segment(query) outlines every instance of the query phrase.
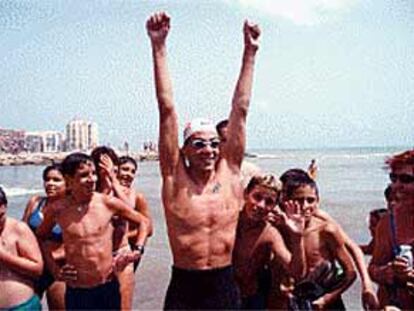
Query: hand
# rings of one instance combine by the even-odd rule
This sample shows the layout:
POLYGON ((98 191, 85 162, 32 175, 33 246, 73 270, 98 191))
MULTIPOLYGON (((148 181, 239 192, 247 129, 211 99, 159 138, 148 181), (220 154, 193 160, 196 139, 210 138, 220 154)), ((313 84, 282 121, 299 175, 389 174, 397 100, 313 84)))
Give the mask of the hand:
POLYGON ((259 44, 260 30, 259 26, 250 22, 246 20, 244 24, 243 33, 244 31, 244 38, 245 48, 256 52, 259 47, 259 44))
POLYGON ((77 271, 73 265, 65 264, 56 272, 54 273, 56 280, 61 281, 67 282, 70 281, 76 281, 77 279, 77 271))
POLYGON ((377 296, 373 290, 371 289, 367 289, 362 292, 361 300, 362 298, 362 305, 365 311, 366 310, 378 310, 380 309, 379 302, 377 296))
POLYGON ((409 275, 412 270, 409 266, 408 260, 407 259, 403 257, 397 256, 392 263, 392 266, 394 277, 397 281, 397 282, 405 284, 407 283, 409 275))
POLYGON ((280 207, 276 205, 275 207, 266 213, 263 219, 268 222, 275 226, 279 225, 283 223, 282 215, 283 213, 280 208, 280 207))
POLYGON ((284 204, 284 209, 285 213, 282 213, 281 216, 282 222, 289 231, 294 234, 300 236, 303 234, 305 226, 305 219, 304 215, 301 211, 301 209, 299 203, 295 201, 286 201, 282 204, 284 204))
POLYGON ((125 250, 119 250, 114 256, 112 265, 113 269, 116 273, 123 271, 127 265, 133 262, 137 262, 141 257, 141 253, 137 251, 125 250))
POLYGON ((146 27, 148 35, 150 38, 152 43, 164 43, 169 32, 170 26, 170 17, 168 16, 166 12, 158 12, 152 15, 151 15, 149 19, 147 20, 146 27))
POLYGON ((326 306, 327 303, 326 300, 324 296, 322 296, 312 302, 312 306, 314 307, 314 310, 324 310, 326 306))
POLYGON ((99 167, 106 176, 110 177, 110 179, 114 179, 116 177, 115 174, 115 166, 112 160, 107 154, 102 154, 99 160, 99 167))

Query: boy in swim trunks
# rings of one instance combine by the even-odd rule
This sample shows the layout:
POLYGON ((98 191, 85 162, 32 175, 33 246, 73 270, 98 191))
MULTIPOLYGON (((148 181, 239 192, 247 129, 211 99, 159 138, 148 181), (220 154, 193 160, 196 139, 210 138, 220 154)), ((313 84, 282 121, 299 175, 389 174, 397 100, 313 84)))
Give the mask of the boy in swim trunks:
POLYGON ((303 235, 304 225, 304 218, 301 214, 297 205, 290 205, 289 210, 283 219, 283 223, 290 238, 288 248, 278 229, 266 220, 277 206, 281 185, 272 174, 252 177, 245 190, 245 204, 239 218, 235 247, 233 253, 233 264, 235 268, 236 278, 241 291, 242 301, 242 309, 249 309, 262 310, 266 309, 267 297, 266 292, 260 278, 266 265, 268 265, 271 257, 280 263, 282 267, 295 277, 301 278, 305 272, 303 235))
MULTIPOLYGON (((281 305, 273 304, 273 307, 281 308, 285 308, 289 307, 294 309, 294 305, 299 303, 299 309, 303 309, 305 304, 317 310, 344 310, 345 307, 341 299, 341 294, 352 284, 356 277, 356 273, 352 263, 352 259, 346 249, 344 240, 337 227, 326 220, 316 216, 316 212, 319 202, 318 188, 314 180, 306 174, 287 181, 283 186, 283 201, 287 202, 291 201, 296 202, 301 206, 305 219, 304 241, 305 245, 306 266, 307 266, 305 279, 299 280, 294 280, 294 283, 281 281, 282 294, 286 298, 280 300, 281 305), (339 263, 343 270, 341 278, 336 278, 335 267, 335 260, 339 263)), ((286 236, 281 227, 283 236, 286 236)))
POLYGON ((127 204, 117 198, 96 192, 96 169, 90 156, 82 153, 74 153, 67 156, 62 163, 62 169, 70 194, 58 202, 46 213, 45 218, 37 232, 39 238, 46 238, 50 233, 55 223, 59 224, 63 233, 63 242, 65 250, 67 264, 61 269, 66 281, 67 287, 65 298, 66 309, 70 310, 89 309, 107 309, 120 310, 120 302, 119 284, 113 273, 114 264, 112 255, 113 247, 113 230, 112 219, 115 214, 139 225, 140 230, 137 242, 141 247, 135 251, 131 252, 131 261, 135 260, 143 254, 144 246, 148 233, 148 219, 140 213, 131 209, 127 204))

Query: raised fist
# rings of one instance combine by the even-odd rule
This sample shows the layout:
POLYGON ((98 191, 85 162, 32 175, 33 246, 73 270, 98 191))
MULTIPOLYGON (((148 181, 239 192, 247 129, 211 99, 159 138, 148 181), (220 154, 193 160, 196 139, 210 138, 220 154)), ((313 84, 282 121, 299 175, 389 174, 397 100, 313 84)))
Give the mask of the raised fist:
POLYGON ((256 51, 259 47, 259 39, 261 31, 260 30, 259 26, 250 22, 246 20, 244 24, 243 33, 244 31, 244 37, 245 47, 254 51, 256 51))
POLYGON ((160 43, 164 42, 168 34, 170 27, 170 18, 167 14, 166 12, 158 12, 150 16, 146 23, 147 32, 150 38, 153 43, 160 43))

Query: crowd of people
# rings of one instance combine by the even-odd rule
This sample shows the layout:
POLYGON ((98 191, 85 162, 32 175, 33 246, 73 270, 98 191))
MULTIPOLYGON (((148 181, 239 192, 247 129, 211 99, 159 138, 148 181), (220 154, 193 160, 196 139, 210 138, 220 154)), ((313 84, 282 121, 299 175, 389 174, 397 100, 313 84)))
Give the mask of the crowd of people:
MULTIPOLYGON (((255 60, 259 45, 260 30, 258 26, 246 21, 243 28, 244 46, 241 68, 234 93, 229 118, 216 125, 207 119, 199 118, 186 123, 183 133, 183 144, 179 146, 178 121, 167 63, 167 39, 170 29, 170 17, 162 11, 149 17, 146 26, 152 49, 156 95, 159 112, 159 160, 162 183, 161 193, 169 243, 173 258, 171 275, 164 302, 164 309, 221 309, 346 310, 341 296, 353 283, 359 273, 361 281, 361 309, 376 310, 392 307, 404 310, 414 309, 414 275, 411 249, 414 239, 414 149, 392 156, 386 161, 390 174, 390 183, 385 192, 387 208, 370 212, 370 231, 373 239, 368 245, 358 246, 332 217, 319 207, 320 198, 317 183, 317 168, 314 160, 307 170, 291 168, 277 178, 244 161, 246 122, 252 89, 255 60), (368 267, 362 253, 373 255, 368 267), (378 293, 374 290, 373 281, 378 284, 378 293)), ((136 191, 133 185, 138 166, 135 160, 127 156, 119 157, 110 147, 102 146, 94 149, 91 154, 76 152, 69 155, 60 163, 45 167, 43 174, 45 196, 35 196, 29 200, 21 221, 6 216, 7 195, 0 187, 0 310, 41 310, 40 300, 45 295, 49 309, 65 309, 132 310, 135 274, 143 255, 147 239, 154 233, 150 210, 144 195, 136 191)))

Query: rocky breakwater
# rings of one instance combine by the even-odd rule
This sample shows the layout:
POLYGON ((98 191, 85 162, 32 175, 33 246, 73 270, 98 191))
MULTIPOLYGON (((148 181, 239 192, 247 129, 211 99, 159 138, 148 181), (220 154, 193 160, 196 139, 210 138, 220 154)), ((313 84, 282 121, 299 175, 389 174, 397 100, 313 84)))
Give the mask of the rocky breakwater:
MULTIPOLYGON (((48 165, 54 163, 59 163, 71 152, 58 152, 56 153, 30 153, 8 154, 0 154, 0 166, 8 166, 31 165, 48 165)), ((158 161, 158 152, 137 152, 135 153, 131 153, 128 155, 132 157, 138 161, 158 161)), ((120 151, 119 156, 126 155, 120 151)))

